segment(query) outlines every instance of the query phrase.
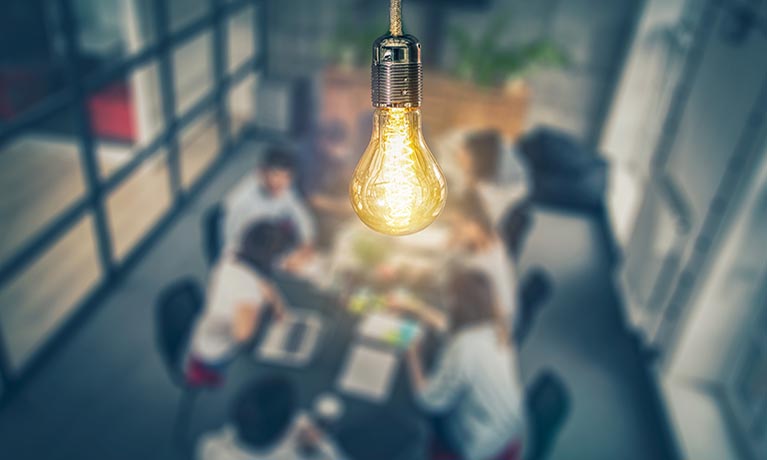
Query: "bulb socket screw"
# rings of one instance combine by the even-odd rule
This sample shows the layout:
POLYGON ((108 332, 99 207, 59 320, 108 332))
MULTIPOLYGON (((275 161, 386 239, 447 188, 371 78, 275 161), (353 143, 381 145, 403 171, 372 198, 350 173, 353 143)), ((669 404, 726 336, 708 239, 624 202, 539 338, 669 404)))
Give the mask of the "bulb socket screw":
POLYGON ((388 107, 420 107, 422 99, 422 93, 423 79, 421 57, 421 47, 419 41, 411 35, 394 36, 389 33, 380 37, 374 41, 371 72, 372 105, 377 108, 388 107))

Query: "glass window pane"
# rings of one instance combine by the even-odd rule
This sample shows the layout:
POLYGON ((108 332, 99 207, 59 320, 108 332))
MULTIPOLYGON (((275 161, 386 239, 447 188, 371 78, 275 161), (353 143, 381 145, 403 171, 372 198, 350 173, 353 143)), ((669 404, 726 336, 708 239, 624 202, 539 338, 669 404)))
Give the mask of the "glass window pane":
POLYGON ((210 9, 210 0, 168 0, 168 5, 170 20, 170 27, 171 31, 175 31, 188 25, 208 14, 210 9))
POLYGON ((12 364, 16 368, 22 365, 27 359, 46 339, 91 289, 95 286, 101 275, 93 232, 93 225, 91 217, 86 215, 44 254, 18 275, 0 288, 0 322, 12 364))
POLYGON ((162 132, 165 126, 161 98, 158 66, 156 62, 151 62, 136 70, 123 80, 116 81, 89 95, 89 107, 92 129, 95 137, 101 175, 107 177, 132 158, 134 154, 157 138, 162 132))
POLYGON ((153 0, 75 0, 74 5, 78 22, 79 44, 87 66, 86 72, 90 73, 120 61, 142 50, 156 41, 156 29, 153 0))
POLYGON ((180 115, 187 111, 191 106, 212 89, 213 82, 211 56, 212 48, 212 35, 209 31, 182 45, 173 52, 174 81, 176 94, 176 113, 180 115))
POLYGON ((231 72, 235 70, 244 62, 253 56, 255 48, 253 26, 254 8, 250 5, 229 18, 227 30, 228 36, 227 42, 228 50, 228 55, 227 59, 228 65, 228 70, 231 72))
POLYGON ((196 180, 207 168, 218 152, 219 148, 219 134, 217 121, 212 112, 209 111, 199 117, 186 128, 180 135, 181 167, 182 184, 185 188, 192 185, 196 180))
POLYGON ((247 77, 230 90, 228 103, 230 114, 230 122, 231 134, 234 138, 239 135, 242 129, 247 123, 252 122, 255 116, 256 106, 256 87, 259 75, 253 74, 247 77))
POLYGON ((107 214, 112 236, 113 247, 116 258, 121 259, 134 247, 168 209, 171 203, 171 195, 167 163, 167 156, 163 149, 146 160, 122 183, 109 195, 106 202, 107 214))
POLYGON ((79 139, 74 121, 74 110, 68 110, 57 114, 25 134, 0 147, 0 260, 4 260, 53 219, 86 193, 81 167, 79 139))
POLYGON ((58 58, 60 57, 51 37, 49 14, 51 7, 50 2, 34 1, 0 2, 0 62, 0 128, 6 123, 51 99, 63 97, 66 84, 58 58))

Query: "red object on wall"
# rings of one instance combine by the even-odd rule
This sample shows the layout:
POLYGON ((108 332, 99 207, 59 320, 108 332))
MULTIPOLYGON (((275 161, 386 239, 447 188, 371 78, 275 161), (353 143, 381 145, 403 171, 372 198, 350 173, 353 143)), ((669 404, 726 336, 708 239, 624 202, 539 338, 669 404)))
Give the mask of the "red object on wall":
POLYGON ((92 131, 96 137, 119 141, 134 142, 136 138, 136 131, 134 123, 132 100, 129 89, 126 83, 121 82, 113 84, 91 96, 88 102, 92 131))

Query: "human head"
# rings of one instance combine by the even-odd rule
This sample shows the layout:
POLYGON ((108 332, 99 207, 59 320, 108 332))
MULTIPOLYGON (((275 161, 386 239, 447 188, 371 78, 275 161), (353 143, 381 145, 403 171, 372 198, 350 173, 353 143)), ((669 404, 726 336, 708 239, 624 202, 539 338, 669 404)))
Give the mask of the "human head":
POLYGON ((285 229, 277 223, 273 222, 258 222, 247 228, 240 243, 238 254, 239 259, 245 262, 256 270, 265 275, 270 275, 275 261, 278 257, 289 249, 293 242, 294 236, 288 229, 285 229))
POLYGON ((292 186, 296 167, 294 155, 292 151, 284 147, 273 147, 265 152, 264 160, 258 171, 261 178, 262 184, 271 195, 278 196, 285 192, 292 186))
POLYGON ((238 440, 250 447, 257 450, 272 447, 284 436, 294 417, 297 409, 297 393, 294 386, 285 377, 272 376, 260 379, 250 383, 237 396, 231 409, 231 415, 238 440))
POLYGON ((343 158, 349 151, 346 145, 347 137, 347 130, 345 125, 339 120, 332 120, 325 123, 320 126, 317 138, 318 142, 318 146, 325 154, 335 158, 343 158))
POLYGON ((485 131, 479 131, 468 135, 459 151, 458 162, 461 168, 468 177, 476 181, 491 180, 496 176, 503 146, 503 139, 500 133, 494 130, 489 130, 485 131))
POLYGON ((484 273, 476 270, 459 267, 454 267, 448 278, 447 288, 448 306, 451 328, 454 332, 465 328, 484 323, 498 323, 500 317, 490 281, 484 273))
POLYGON ((453 242, 464 249, 476 249, 481 248, 491 243, 495 234, 492 221, 487 213, 479 196, 474 189, 471 189, 447 204, 446 213, 451 229, 453 242))

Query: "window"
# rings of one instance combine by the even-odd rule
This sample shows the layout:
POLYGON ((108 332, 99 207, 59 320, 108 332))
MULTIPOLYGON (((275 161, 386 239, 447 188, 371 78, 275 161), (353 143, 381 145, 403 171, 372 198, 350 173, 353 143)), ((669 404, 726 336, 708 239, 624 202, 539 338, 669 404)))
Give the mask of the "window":
POLYGON ((257 68, 251 57, 262 54, 253 38, 258 0, 215 2, 208 0, 63 0, 54 5, 70 6, 79 28, 49 31, 49 26, 63 23, 63 8, 44 8, 37 2, 19 3, 19 14, 0 28, 0 43, 5 61, 0 73, 0 247, 0 352, 0 392, 8 393, 36 352, 97 292, 108 287, 112 274, 121 274, 127 258, 139 255, 151 232, 160 231, 182 194, 194 193, 199 180, 211 167, 224 146, 234 145, 222 130, 219 115, 227 113, 235 119, 234 133, 254 115, 254 98, 257 68), (212 35, 220 27, 230 46, 219 46, 212 35), (20 54, 11 43, 20 38, 29 43, 20 54), (231 69, 238 69, 237 76, 214 80, 214 75, 227 75, 231 69), (217 62, 228 62, 227 68, 213 69, 217 62), (215 97, 219 90, 230 99, 215 97), (167 25, 157 22, 167 15, 167 25))
POLYGON ((25 364, 31 355, 54 329, 69 315, 80 300, 95 286, 101 275, 95 243, 92 218, 86 215, 55 243, 47 252, 0 289, 0 323, 13 368, 17 368, 25 364))

